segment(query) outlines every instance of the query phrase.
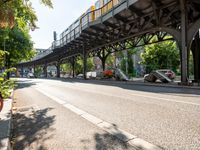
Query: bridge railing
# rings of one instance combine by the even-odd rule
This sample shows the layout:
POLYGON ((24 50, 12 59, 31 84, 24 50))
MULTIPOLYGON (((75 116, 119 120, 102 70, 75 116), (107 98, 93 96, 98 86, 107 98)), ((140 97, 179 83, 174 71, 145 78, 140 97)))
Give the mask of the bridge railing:
MULTIPOLYGON (((111 10, 113 9, 123 1, 124 0, 111 0, 111 1, 105 4, 105 5, 98 9, 96 9, 85 14, 81 16, 79 21, 79 25, 77 26, 66 35, 66 39, 64 44, 66 44, 72 41, 80 35, 82 31, 88 27, 89 27, 90 23, 94 21, 103 15, 107 13, 111 10)), ((63 46, 63 42, 59 42, 61 43, 61 46, 63 46)))
POLYGON ((112 0, 110 1, 100 8, 94 10, 87 13, 86 13, 80 17, 79 22, 79 23, 75 25, 76 24, 71 25, 69 28, 69 29, 72 28, 74 29, 69 32, 63 37, 59 40, 53 42, 51 48, 54 49, 61 47, 69 43, 75 39, 80 36, 81 32, 85 29, 90 26, 90 23, 98 19, 99 18, 112 10, 124 0, 112 0))
POLYGON ((61 44, 60 40, 56 40, 58 41, 53 41, 52 45, 52 49, 55 49, 60 47, 61 46, 60 42, 61 44))

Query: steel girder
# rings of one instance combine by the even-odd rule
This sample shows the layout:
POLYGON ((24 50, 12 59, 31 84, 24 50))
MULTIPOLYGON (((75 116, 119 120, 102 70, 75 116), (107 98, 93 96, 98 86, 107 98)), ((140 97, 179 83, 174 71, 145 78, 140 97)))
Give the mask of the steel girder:
POLYGON ((102 51, 106 50, 105 58, 106 57, 110 54, 116 52, 125 50, 130 49, 137 47, 144 46, 150 44, 156 43, 168 40, 174 40, 174 38, 172 36, 165 32, 158 32, 160 31, 153 33, 149 33, 139 36, 128 39, 107 45, 103 46, 105 47, 100 47, 96 49, 89 51, 89 53, 88 53, 90 57, 97 56, 103 57, 104 56, 100 56, 102 52, 102 51), (152 39, 153 38, 155 39, 152 39))

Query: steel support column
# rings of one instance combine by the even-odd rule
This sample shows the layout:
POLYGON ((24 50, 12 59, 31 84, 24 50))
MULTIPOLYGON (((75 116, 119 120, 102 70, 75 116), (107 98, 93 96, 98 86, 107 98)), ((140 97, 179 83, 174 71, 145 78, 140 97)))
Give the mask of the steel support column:
POLYGON ((105 66, 106 60, 105 53, 105 49, 103 49, 102 52, 102 57, 101 58, 103 71, 105 71, 105 66))
POLYGON ((24 72, 23 65, 21 68, 21 77, 23 77, 24 72))
POLYGON ((83 46, 83 76, 86 81, 87 78, 87 52, 85 48, 85 46, 83 46))
POLYGON ((57 72, 57 78, 60 78, 60 63, 58 62, 56 66, 57 72))
POLYGON ((33 68, 33 74, 35 74, 36 67, 34 63, 33 68))
POLYGON ((47 64, 45 62, 43 69, 44 77, 47 78, 47 64))
POLYGON ((200 82, 200 37, 199 33, 200 35, 199 31, 196 35, 191 47, 192 52, 193 56, 194 66, 194 79, 196 83, 197 81, 200 82))
POLYGON ((188 81, 188 51, 187 34, 187 22, 186 1, 184 0, 180 0, 181 14, 181 41, 180 45, 181 49, 181 82, 183 83, 187 83, 188 81))
POLYGON ((72 57, 72 75, 74 79, 75 76, 75 57, 72 57))

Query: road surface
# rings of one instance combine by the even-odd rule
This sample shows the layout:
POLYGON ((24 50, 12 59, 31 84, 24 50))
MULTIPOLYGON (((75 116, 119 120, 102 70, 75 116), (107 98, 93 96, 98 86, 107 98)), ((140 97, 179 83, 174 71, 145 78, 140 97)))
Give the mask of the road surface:
MULTIPOLYGON (((162 149, 171 150, 200 150, 200 90, 196 89, 163 87, 159 87, 140 85, 134 85, 115 83, 115 84, 107 82, 75 80, 65 80, 65 81, 49 79, 18 79, 19 86, 15 93, 15 98, 17 99, 16 106, 23 109, 23 107, 34 106, 33 109, 40 110, 40 112, 47 113, 45 119, 40 116, 39 120, 46 120, 48 121, 36 128, 34 133, 27 136, 32 136, 39 132, 37 128, 45 128, 40 135, 46 133, 45 137, 44 144, 39 146, 49 149, 48 144, 53 149, 98 149, 134 149, 132 146, 119 140, 112 136, 97 125, 91 123, 90 118, 86 117, 80 116, 79 112, 82 111, 96 118, 95 122, 99 120, 112 124, 113 126, 150 143, 153 144, 162 149), (76 111, 71 110, 72 106, 76 111)), ((23 145, 21 148, 25 148, 28 144, 21 144, 27 140, 22 141, 19 137, 20 131, 16 132, 18 139, 18 144, 16 141, 16 146, 23 145)), ((30 140, 29 145, 34 145, 35 141, 39 141, 44 138, 38 135, 38 139, 34 141, 34 139, 30 140)))

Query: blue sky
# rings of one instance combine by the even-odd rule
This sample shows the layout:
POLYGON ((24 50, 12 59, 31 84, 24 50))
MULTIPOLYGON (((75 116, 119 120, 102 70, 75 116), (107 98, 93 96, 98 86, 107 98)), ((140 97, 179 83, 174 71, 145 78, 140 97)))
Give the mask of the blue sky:
POLYGON ((52 0, 53 2, 54 8, 50 9, 44 6, 39 3, 39 0, 33 0, 32 3, 38 17, 38 20, 37 25, 39 28, 32 32, 33 31, 30 32, 32 39, 34 43, 34 48, 42 48, 46 49, 46 48, 50 47, 53 40, 53 31, 56 31, 58 35, 58 39, 59 38, 59 34, 63 31, 80 16, 92 5, 94 4, 96 0, 52 0))

